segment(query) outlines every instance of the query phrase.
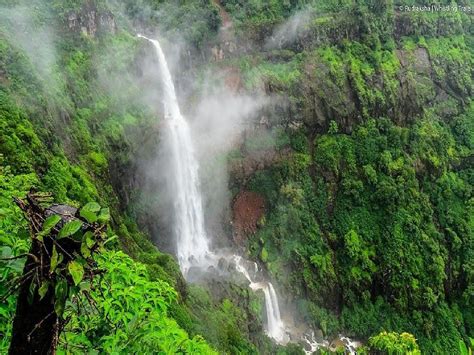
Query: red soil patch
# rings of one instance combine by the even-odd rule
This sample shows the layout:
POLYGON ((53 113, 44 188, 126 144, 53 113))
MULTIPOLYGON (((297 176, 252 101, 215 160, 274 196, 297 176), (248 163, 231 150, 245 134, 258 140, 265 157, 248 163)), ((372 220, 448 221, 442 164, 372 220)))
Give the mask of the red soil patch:
POLYGON ((240 73, 238 69, 232 67, 228 67, 225 71, 224 77, 224 81, 227 88, 233 92, 238 92, 242 87, 242 83, 240 73))
POLYGON ((230 27, 232 24, 231 20, 229 15, 224 8, 221 3, 220 0, 213 0, 214 3, 218 6, 219 10, 219 14, 221 18, 222 24, 224 28, 230 27))
POLYGON ((263 197, 255 192, 247 191, 241 191, 235 198, 233 206, 233 216, 235 232, 234 235, 234 240, 238 245, 242 245, 245 240, 245 237, 256 232, 258 223, 265 213, 265 201, 263 197))

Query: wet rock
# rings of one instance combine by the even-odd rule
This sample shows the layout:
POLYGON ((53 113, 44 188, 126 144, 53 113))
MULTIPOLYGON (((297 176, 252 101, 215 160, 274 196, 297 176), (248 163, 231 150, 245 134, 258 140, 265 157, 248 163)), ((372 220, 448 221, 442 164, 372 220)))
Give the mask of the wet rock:
POLYGON ((227 271, 229 267, 229 263, 227 259, 222 257, 222 258, 219 259, 218 263, 218 267, 220 270, 227 271))
POLYGON ((103 33, 110 33, 114 34, 116 32, 117 28, 114 16, 110 10, 102 9, 98 9, 94 2, 87 2, 80 10, 71 12, 67 16, 67 25, 69 30, 73 32, 80 33, 87 36, 94 37, 98 34, 103 33))
POLYGON ((315 337, 316 341, 321 342, 324 340, 324 336, 322 330, 320 329, 316 329, 314 332, 314 339, 315 337))
POLYGON ((55 204, 45 209, 44 216, 47 218, 53 215, 58 215, 61 217, 61 221, 57 224, 58 229, 59 229, 65 224, 75 219, 77 219, 75 216, 77 212, 77 208, 67 205, 55 204))

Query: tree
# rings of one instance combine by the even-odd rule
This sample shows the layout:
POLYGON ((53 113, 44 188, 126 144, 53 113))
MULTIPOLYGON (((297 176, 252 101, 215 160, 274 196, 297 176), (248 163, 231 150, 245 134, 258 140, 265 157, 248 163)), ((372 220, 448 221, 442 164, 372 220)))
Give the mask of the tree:
POLYGON ((92 254, 102 245, 105 235, 105 224, 109 217, 108 209, 101 209, 97 203, 89 203, 80 210, 66 205, 54 205, 43 207, 49 199, 49 195, 29 192, 25 200, 15 199, 16 203, 25 214, 29 222, 32 242, 29 253, 21 256, 27 258, 22 275, 13 290, 19 289, 9 354, 54 354, 58 343, 59 335, 67 320, 62 319, 66 301, 69 297, 80 292, 82 283, 92 279, 99 271, 95 268, 92 254))
POLYGON ((383 331, 377 335, 370 338, 368 342, 369 344, 370 353, 381 354, 385 354, 396 355, 400 354, 420 355, 421 353, 417 344, 415 337, 411 334, 405 332, 401 333, 383 331))

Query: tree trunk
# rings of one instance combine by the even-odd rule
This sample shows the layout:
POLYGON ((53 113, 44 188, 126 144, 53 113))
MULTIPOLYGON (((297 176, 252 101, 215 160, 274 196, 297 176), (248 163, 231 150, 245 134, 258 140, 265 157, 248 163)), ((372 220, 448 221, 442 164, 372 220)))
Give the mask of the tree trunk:
MULTIPOLYGON (((17 304, 16 313, 13 324, 12 338, 9 350, 9 355, 18 354, 54 354, 56 349, 58 338, 59 325, 57 316, 54 310, 54 291, 51 287, 41 301, 37 290, 30 290, 30 286, 34 280, 33 278, 36 272, 34 269, 38 268, 38 264, 31 255, 29 256, 24 267, 23 275, 32 275, 20 288, 17 304)), ((33 255, 40 255, 39 249, 40 244, 34 239, 30 252, 33 255)))
MULTIPOLYGON (((26 201, 15 199, 16 204, 24 211, 29 221, 32 243, 20 281, 19 295, 17 301, 16 312, 13 323, 12 337, 8 354, 55 354, 60 333, 61 323, 55 311, 55 293, 54 286, 50 285, 44 297, 40 297, 38 290, 42 282, 50 280, 49 273, 55 235, 45 236, 43 241, 38 240, 36 236, 41 230, 45 218, 52 215, 58 215, 62 218, 58 225, 60 227, 75 218, 76 208, 65 205, 53 205, 43 210, 34 194, 28 193, 26 201)), ((66 251, 71 255, 79 251, 80 244, 64 239, 61 244, 61 249, 66 251)), ((64 265, 70 260, 66 256, 60 264, 64 265)))

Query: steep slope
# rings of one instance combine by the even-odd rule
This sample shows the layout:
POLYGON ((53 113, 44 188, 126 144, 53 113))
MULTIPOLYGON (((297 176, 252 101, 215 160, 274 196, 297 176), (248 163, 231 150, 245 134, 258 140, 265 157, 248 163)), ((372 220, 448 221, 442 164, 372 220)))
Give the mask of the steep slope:
MULTIPOLYGON (((276 137, 276 149, 288 156, 269 167, 249 168, 253 173, 239 174, 233 184, 236 189, 252 191, 265 199, 267 210, 256 233, 248 233, 246 244, 252 256, 261 260, 298 307, 303 318, 328 334, 346 331, 357 338, 365 338, 382 330, 408 331, 415 335, 426 353, 448 353, 458 348, 458 340, 473 335, 472 292, 472 164, 473 80, 472 15, 462 1, 446 9, 429 12, 412 10, 412 4, 368 1, 335 3, 328 1, 299 5, 305 9, 291 13, 290 4, 228 1, 222 3, 232 16, 240 35, 257 43, 243 55, 223 60, 239 67, 243 81, 248 89, 264 87, 267 92, 289 98, 284 111, 266 113, 276 137)), ((264 126, 245 142, 240 152, 243 157, 233 161, 232 165, 247 164, 248 156, 255 153, 245 148, 247 144, 265 153, 257 142, 264 126)))
MULTIPOLYGON (((112 217, 111 232, 118 235, 98 262, 108 271, 105 282, 115 284, 115 293, 106 288, 93 295, 95 306, 84 299, 73 302, 66 312, 72 317, 60 342, 61 351, 74 353, 85 348, 109 352, 192 351, 202 353, 214 352, 199 334, 204 334, 213 347, 226 352, 234 348, 247 353, 257 352, 250 341, 246 310, 227 298, 213 300, 206 289, 185 284, 174 258, 157 250, 150 241, 151 237, 140 231, 128 202, 136 191, 135 171, 144 142, 152 145, 156 141, 161 108, 145 100, 142 91, 145 86, 152 100, 158 102, 160 92, 155 80, 151 84, 141 68, 146 67, 147 49, 135 36, 123 13, 101 1, 65 2, 36 1, 34 5, 19 1, 2 3, 0 35, 0 192, 0 229, 2 257, 8 258, 28 252, 28 225, 11 197, 22 197, 31 189, 53 192, 54 202, 80 206, 92 200, 110 208, 112 217), (134 260, 120 253, 120 249, 126 251, 134 260), (129 294, 129 287, 134 287, 135 293, 129 294), (103 313, 94 313, 95 307, 103 313)), ((8 349, 16 295, 9 295, 10 286, 21 271, 24 259, 2 261, 1 295, 8 301, 0 307, 1 353, 8 349)), ((264 331, 258 325, 252 334, 257 337, 264 331)), ((269 340, 261 340, 268 347, 272 346, 269 340)))
MULTIPOLYGON (((203 165, 204 176, 212 178, 218 164, 229 172, 230 206, 213 205, 209 198, 204 205, 207 222, 224 246, 234 245, 265 269, 281 296, 285 321, 292 326, 311 324, 318 337, 331 339, 341 332, 366 342, 373 350, 416 349, 414 337, 381 331, 414 333, 423 353, 457 353, 458 341, 474 337, 473 290, 473 264, 474 242, 472 214, 473 157, 473 58, 472 12, 468 1, 442 1, 443 8, 427 12, 414 8, 411 1, 242 1, 238 0, 140 1, 7 1, 0 1, 0 254, 6 258, 28 251, 28 227, 20 211, 12 204, 12 196, 24 196, 31 188, 54 193, 55 201, 79 206, 93 200, 111 208, 113 233, 119 236, 97 262, 108 271, 106 280, 117 284, 117 292, 96 293, 101 312, 82 313, 70 308, 72 320, 62 342, 62 351, 81 352, 85 348, 108 352, 212 352, 301 354, 301 348, 292 344, 283 349, 264 336, 264 299, 233 280, 209 279, 206 286, 186 284, 174 258, 157 250, 173 252, 173 241, 159 183, 144 173, 161 166, 149 166, 157 154, 163 114, 157 76, 146 69, 155 64, 147 46, 135 38, 135 31, 158 32, 171 42, 191 44, 180 53, 177 86, 186 111, 192 111, 206 85, 222 80, 229 91, 257 97, 263 90, 272 103, 257 112, 232 150, 203 165), (130 285, 135 285, 134 302, 126 301, 130 285), (132 313, 137 313, 146 326, 139 327, 132 313), (103 320, 109 316, 120 326, 115 328, 103 320)), ((0 306, 0 352, 7 350, 16 295, 9 295, 0 306)), ((22 269, 21 259, 2 262, 1 295, 22 269)), ((216 188, 212 179, 202 187, 208 192, 216 188)))

